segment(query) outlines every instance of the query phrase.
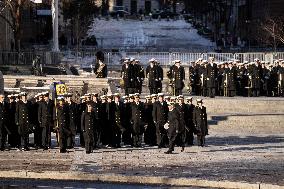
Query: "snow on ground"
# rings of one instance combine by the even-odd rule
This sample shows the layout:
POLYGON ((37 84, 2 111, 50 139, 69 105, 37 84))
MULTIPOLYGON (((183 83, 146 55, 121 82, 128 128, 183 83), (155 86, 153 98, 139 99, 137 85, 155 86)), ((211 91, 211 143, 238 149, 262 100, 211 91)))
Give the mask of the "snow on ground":
POLYGON ((88 36, 96 35, 94 36, 97 37, 98 44, 108 48, 127 47, 144 47, 167 48, 173 48, 196 49, 202 49, 207 50, 214 49, 214 43, 207 39, 197 34, 197 30, 192 27, 191 24, 187 23, 183 20, 172 21, 160 20, 151 20, 153 21, 146 20, 142 21, 136 20, 127 20, 119 19, 121 20, 111 19, 108 21, 104 19, 100 20, 96 18, 93 23, 88 32, 88 36))

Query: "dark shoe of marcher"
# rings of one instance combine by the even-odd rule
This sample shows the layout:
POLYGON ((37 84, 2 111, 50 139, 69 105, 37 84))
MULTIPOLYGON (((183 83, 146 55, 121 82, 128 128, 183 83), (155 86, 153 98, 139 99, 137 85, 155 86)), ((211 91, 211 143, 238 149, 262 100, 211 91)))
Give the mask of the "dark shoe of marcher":
POLYGON ((163 152, 166 154, 172 154, 172 151, 165 151, 167 152, 163 152))
POLYGON ((5 149, 4 148, 0 148, 0 151, 4 151, 5 149))
POLYGON ((66 150, 60 150, 60 153, 66 153, 68 151, 66 150))
POLYGON ((23 151, 27 151, 31 150, 27 147, 23 149, 25 150, 23 151))
POLYGON ((186 147, 182 147, 181 152, 184 152, 185 148, 186 147))
POLYGON ((86 154, 90 154, 91 152, 90 151, 86 151, 86 154))

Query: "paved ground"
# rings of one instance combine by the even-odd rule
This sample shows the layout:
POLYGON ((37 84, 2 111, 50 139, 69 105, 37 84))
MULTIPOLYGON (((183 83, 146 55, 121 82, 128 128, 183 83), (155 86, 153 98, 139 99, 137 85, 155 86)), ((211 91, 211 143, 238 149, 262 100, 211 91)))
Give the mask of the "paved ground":
POLYGON ((185 152, 180 152, 179 146, 175 150, 175 154, 167 155, 163 153, 166 149, 157 149, 157 147, 147 147, 136 149, 132 148, 110 149, 100 149, 89 155, 85 154, 84 149, 78 147, 66 154, 59 154, 57 148, 49 151, 33 150, 29 152, 18 152, 14 150, 7 151, 0 153, 0 170, 24 170, 32 172, 55 171, 73 171, 85 173, 115 174, 126 175, 143 176, 147 175, 152 176, 167 176, 171 178, 183 177, 212 180, 244 181, 250 183, 263 183, 284 185, 284 134, 274 135, 235 136, 217 135, 212 134, 207 139, 207 146, 203 148, 195 146, 186 148, 185 152))
POLYGON ((1 189, 25 189, 36 188, 57 189, 67 188, 72 189, 81 189, 85 188, 92 189, 206 189, 202 187, 177 187, 165 186, 161 185, 157 186, 153 185, 154 186, 144 185, 125 184, 111 183, 90 182, 86 182, 80 181, 81 182, 69 181, 58 181, 36 180, 10 180, 12 179, 6 180, 0 179, 0 185, 1 189))
MULTIPOLYGON (((44 173, 44 171, 69 172, 92 174, 103 174, 108 175, 115 174, 125 176, 164 176, 170 178, 179 178, 183 177, 193 179, 199 179, 213 181, 220 181, 243 182, 255 184, 260 183, 272 184, 284 186, 284 125, 278 123, 283 123, 283 119, 280 106, 276 111, 278 118, 274 115, 268 116, 261 114, 246 117, 238 116, 229 117, 225 120, 216 119, 218 123, 210 126, 209 135, 206 140, 207 145, 203 148, 195 146, 186 148, 184 152, 180 152, 181 148, 177 147, 174 154, 168 155, 162 153, 168 149, 159 149, 155 147, 133 148, 125 147, 118 149, 100 149, 91 154, 87 155, 82 147, 77 147, 65 154, 60 154, 57 147, 48 151, 36 150, 33 149, 28 152, 22 152, 12 149, 9 151, 0 152, 0 174, 4 171, 24 171, 40 173, 44 173), (275 123, 273 127, 270 123, 275 123)), ((99 187, 101 183, 90 183, 83 186, 94 188, 99 187)), ((117 185, 117 188, 139 187, 135 185, 117 185)), ((274 110, 265 105, 266 109, 271 111, 274 110)), ((109 186, 114 186, 111 184, 106 184, 105 189, 109 186)), ((9 183, 2 185, 6 187, 10 185, 9 183)), ((32 181, 36 185, 42 185, 42 183, 38 184, 32 181)), ((248 101, 247 106, 252 106, 248 101)), ((52 144, 56 145, 54 139, 52 144)), ((148 186, 145 188, 153 188, 148 186)))

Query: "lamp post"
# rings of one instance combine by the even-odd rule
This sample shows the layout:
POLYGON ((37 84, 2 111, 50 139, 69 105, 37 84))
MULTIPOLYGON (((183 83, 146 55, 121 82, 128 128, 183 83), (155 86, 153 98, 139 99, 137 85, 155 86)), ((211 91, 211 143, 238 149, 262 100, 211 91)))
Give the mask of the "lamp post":
POLYGON ((54 52, 58 52, 60 51, 59 48, 58 31, 58 3, 59 0, 52 0, 52 14, 53 30, 53 46, 52 51, 54 52))

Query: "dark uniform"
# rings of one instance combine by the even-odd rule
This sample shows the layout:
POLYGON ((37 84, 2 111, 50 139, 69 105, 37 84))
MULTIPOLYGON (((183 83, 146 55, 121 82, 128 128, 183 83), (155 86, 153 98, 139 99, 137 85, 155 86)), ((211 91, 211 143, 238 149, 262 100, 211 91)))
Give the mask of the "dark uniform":
POLYGON ((173 75, 174 94, 175 96, 182 95, 182 91, 184 87, 185 73, 184 67, 180 66, 181 67, 174 66, 172 72, 173 72, 172 76, 173 75))
POLYGON ((68 115, 69 119, 69 126, 71 134, 68 136, 67 141, 67 148, 69 148, 69 149, 74 147, 75 145, 75 139, 77 127, 76 128, 77 123, 76 122, 77 118, 75 117, 79 116, 77 114, 77 106, 72 100, 69 104, 68 101, 66 104, 68 108, 69 116, 68 115))
POLYGON ((164 125, 167 121, 168 115, 168 107, 166 102, 164 100, 162 103, 158 101, 156 101, 153 106, 152 116, 156 127, 156 131, 157 143, 159 148, 165 147, 168 143, 167 132, 164 127, 164 125))
POLYGON ((123 115, 124 113, 123 118, 123 123, 122 123, 125 130, 122 135, 122 141, 125 142, 123 143, 127 145, 131 145, 133 144, 131 134, 132 134, 131 123, 130 124, 131 120, 131 105, 128 101, 127 103, 123 103, 124 108, 123 108, 124 110, 123 115))
POLYGON ((28 150, 29 140, 29 130, 30 124, 29 117, 29 113, 31 106, 30 107, 30 102, 24 102, 21 100, 19 100, 16 106, 15 121, 18 126, 18 131, 21 138, 21 145, 22 149, 28 150))
POLYGON ((94 115, 94 129, 93 127, 94 135, 94 149, 97 148, 98 148, 99 144, 101 141, 102 125, 102 123, 105 123, 103 122, 101 122, 101 117, 103 116, 101 110, 101 104, 98 100, 98 102, 92 102, 93 111, 94 115))
POLYGON ((59 143, 60 151, 61 153, 65 153, 67 148, 67 140, 71 133, 69 125, 70 125, 69 120, 70 122, 68 106, 65 104, 61 105, 63 106, 58 105, 57 108, 58 109, 53 111, 55 112, 54 114, 58 124, 59 139, 59 143))
POLYGON ((147 126, 145 130, 144 136, 144 140, 145 144, 152 146, 155 146, 157 144, 156 139, 156 128, 154 123, 152 114, 153 108, 153 104, 152 102, 148 102, 144 104, 145 106, 145 118, 147 126))
POLYGON ((161 93, 162 92, 162 88, 163 74, 163 68, 159 65, 158 64, 156 65, 158 76, 158 81, 156 81, 157 93, 161 93))
POLYGON ((193 117, 194 123, 196 131, 197 137, 198 145, 203 147, 205 144, 205 136, 208 135, 208 131, 207 116, 206 109, 203 105, 202 107, 197 106, 194 108, 193 117))
POLYGON ((206 80, 208 81, 206 81, 208 96, 212 98, 215 97, 216 93, 216 87, 217 71, 217 65, 213 63, 214 64, 208 64, 207 67, 206 72, 207 70, 206 78, 207 76, 206 80))
POLYGON ((106 78, 107 76, 108 71, 107 70, 107 65, 104 63, 100 64, 98 63, 95 65, 94 72, 96 74, 96 78, 106 78))
POLYGON ((113 103, 114 112, 114 121, 112 127, 112 146, 115 147, 122 147, 120 146, 121 140, 121 135, 124 131, 125 130, 123 126, 123 119, 124 113, 123 115, 124 109, 124 107, 122 102, 116 102, 118 103, 113 103))
POLYGON ((131 112, 132 110, 131 116, 132 128, 133 146, 136 147, 141 147, 142 141, 142 136, 145 124, 144 105, 142 102, 139 102, 138 104, 135 102, 133 102, 131 106, 131 112))
POLYGON ((85 146, 83 131, 81 129, 81 116, 84 110, 85 112, 86 108, 86 102, 82 102, 78 104, 77 105, 78 116, 77 123, 78 127, 77 128, 77 133, 81 134, 80 135, 80 146, 83 147, 85 146))
POLYGON ((186 107, 184 103, 180 103, 182 104, 176 104, 176 109, 178 113, 179 122, 178 129, 177 144, 182 147, 185 147, 186 139, 186 124, 185 119, 186 107))
POLYGON ((148 85, 150 93, 151 94, 157 94, 158 85, 157 87, 157 85, 159 80, 159 76, 157 66, 153 65, 154 66, 149 65, 149 67, 148 65, 146 69, 146 73, 148 80, 148 85))
POLYGON ((195 95, 199 96, 202 95, 202 86, 201 79, 202 69, 200 65, 198 64, 197 64, 194 69, 194 75, 192 76, 193 78, 193 91, 195 91, 195 95))
POLYGON ((34 130, 34 145, 37 149, 38 148, 42 147, 42 127, 41 129, 38 117, 39 103, 39 101, 32 103, 32 112, 34 119, 32 120, 35 127, 34 130))
POLYGON ((169 125, 168 132, 169 144, 169 148, 168 152, 170 152, 174 151, 175 141, 176 143, 176 138, 179 132, 179 118, 178 111, 174 108, 173 110, 168 112, 168 121, 167 121, 169 125))
POLYGON ((278 96, 284 97, 284 67, 279 67, 278 72, 278 96))
POLYGON ((2 152, 5 148, 5 146, 7 138, 8 130, 7 125, 7 121, 11 121, 9 120, 7 120, 7 107, 6 107, 4 102, 0 103, 0 149, 2 152))
POLYGON ((135 83, 134 79, 135 75, 134 68, 132 64, 124 64, 122 67, 121 76, 124 82, 124 84, 125 94, 128 95, 135 92, 134 91, 134 89, 133 91, 134 85, 134 81, 135 83))
POLYGON ((111 102, 107 102, 106 105, 106 121, 104 125, 103 124, 104 130, 104 134, 106 138, 107 144, 108 145, 112 146, 112 147, 116 147, 114 146, 113 146, 113 142, 112 138, 113 134, 113 127, 115 120, 114 108, 114 104, 112 100, 111 102))
POLYGON ((19 147, 20 145, 20 137, 18 132, 18 128, 15 122, 16 103, 15 101, 8 103, 8 114, 7 114, 9 122, 9 129, 11 133, 10 134, 8 137, 8 141, 12 148, 13 147, 19 147))
POLYGON ((84 135, 85 147, 86 153, 91 153, 93 151, 94 137, 94 130, 93 132, 94 124, 94 113, 92 112, 83 111, 82 113, 81 120, 81 130, 82 130, 84 135))
POLYGON ((224 88, 225 86, 224 91, 225 89, 224 94, 226 96, 232 97, 236 95, 236 91, 237 77, 237 71, 235 67, 231 67, 233 68, 229 68, 225 69, 224 75, 223 80, 224 78, 224 88))
POLYGON ((195 106, 192 104, 186 104, 185 109, 185 120, 187 129, 186 134, 186 141, 188 145, 193 145, 194 138, 195 126, 194 128, 193 118, 193 114, 195 106))
POLYGON ((38 119, 41 129, 42 138, 41 136, 42 141, 41 143, 42 145, 42 147, 46 149, 51 147, 51 131, 54 126, 54 116, 53 118, 54 112, 54 101, 53 101, 49 99, 47 103, 44 99, 40 103, 39 101, 38 114, 38 119))
POLYGON ((108 103, 106 102, 102 102, 100 105, 101 122, 102 123, 103 123, 105 124, 102 124, 101 129, 101 141, 103 145, 109 145, 110 143, 110 139, 109 135, 111 134, 110 131, 108 120, 108 114, 107 109, 108 103))
POLYGON ((145 77, 144 68, 140 65, 136 63, 133 65, 134 71, 134 75, 133 80, 134 78, 134 84, 135 88, 134 93, 139 93, 140 95, 142 91, 142 87, 143 81, 145 77))
POLYGON ((249 96, 253 96, 255 97, 259 96, 260 92, 260 73, 261 75, 259 67, 255 65, 251 65, 249 68, 249 96))

